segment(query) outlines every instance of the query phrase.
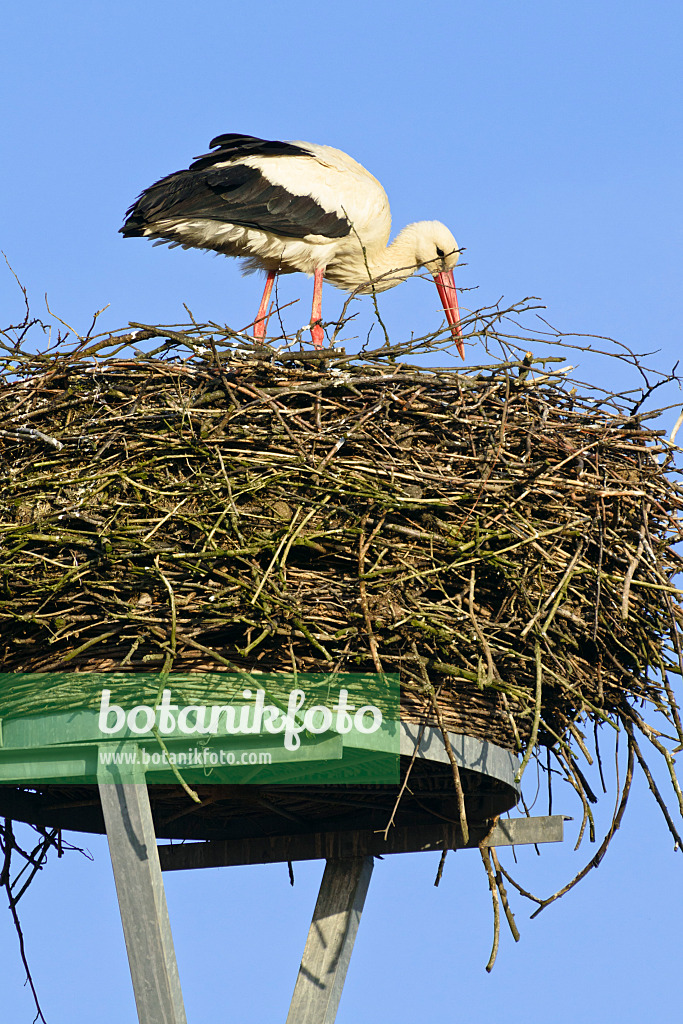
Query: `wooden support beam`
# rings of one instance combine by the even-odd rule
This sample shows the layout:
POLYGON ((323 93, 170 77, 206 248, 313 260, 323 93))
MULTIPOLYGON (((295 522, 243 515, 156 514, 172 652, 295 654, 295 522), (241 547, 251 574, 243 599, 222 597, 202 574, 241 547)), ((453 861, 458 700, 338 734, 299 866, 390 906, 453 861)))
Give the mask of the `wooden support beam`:
POLYGON ((118 783, 100 782, 99 789, 138 1014, 140 1024, 187 1024, 172 937, 147 787, 145 783, 118 783))
MULTIPOLYGON (((267 837, 199 842, 158 846, 162 870, 181 870, 196 868, 269 863, 317 859, 340 859, 422 851, 465 848, 459 826, 442 823, 392 828, 385 841, 382 833, 367 831, 349 831, 295 834, 267 837)), ((541 817, 500 819, 492 831, 486 824, 471 825, 469 847, 477 847, 482 841, 488 846, 519 845, 563 841, 563 815, 541 817)))
POLYGON ((373 858, 369 856, 327 861, 299 971, 286 1024, 334 1024, 373 868, 373 858))

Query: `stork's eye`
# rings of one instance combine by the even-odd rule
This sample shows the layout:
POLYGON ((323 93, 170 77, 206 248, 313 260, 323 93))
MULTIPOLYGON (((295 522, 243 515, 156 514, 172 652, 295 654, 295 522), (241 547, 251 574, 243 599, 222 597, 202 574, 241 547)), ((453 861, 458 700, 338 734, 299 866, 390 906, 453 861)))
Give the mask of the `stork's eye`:
POLYGON ((444 252, 441 248, 437 247, 436 249, 437 257, 441 259, 442 259, 446 256, 444 252))

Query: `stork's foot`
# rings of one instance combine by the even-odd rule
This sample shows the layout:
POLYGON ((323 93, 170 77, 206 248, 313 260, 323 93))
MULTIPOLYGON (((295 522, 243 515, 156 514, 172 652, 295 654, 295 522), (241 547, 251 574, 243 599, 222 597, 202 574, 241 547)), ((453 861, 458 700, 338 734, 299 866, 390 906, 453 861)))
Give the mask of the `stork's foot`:
POLYGON ((318 321, 318 323, 311 325, 311 335, 314 347, 321 350, 324 346, 325 340, 325 334, 322 326, 318 321))

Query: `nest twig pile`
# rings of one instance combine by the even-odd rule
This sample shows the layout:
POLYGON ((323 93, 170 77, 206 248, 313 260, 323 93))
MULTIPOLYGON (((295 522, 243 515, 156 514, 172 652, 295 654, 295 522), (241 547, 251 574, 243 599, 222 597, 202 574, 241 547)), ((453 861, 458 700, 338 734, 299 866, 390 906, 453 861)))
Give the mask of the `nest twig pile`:
MULTIPOLYGON (((438 347, 433 338, 355 355, 329 349, 321 355, 259 345, 217 326, 164 329, 140 326, 136 332, 82 340, 67 350, 31 356, 8 344, 0 392, 0 668, 6 672, 69 670, 321 670, 401 672, 404 715, 413 720, 432 712, 443 728, 486 738, 528 756, 543 747, 578 793, 592 828, 586 724, 626 729, 630 755, 648 769, 635 736, 642 733, 664 757, 682 810, 672 751, 683 735, 668 673, 681 674, 681 618, 674 579, 682 563, 677 551, 683 493, 675 478, 673 448, 649 422, 641 401, 574 387, 565 370, 522 351, 488 367, 460 370, 410 365, 401 359, 438 347), (130 347, 151 336, 165 340, 154 352, 130 354, 130 347), (646 707, 661 713, 662 729, 654 729, 646 707)), ((18 685, 3 695, 3 714, 31 713, 32 692, 18 685)), ((500 313, 473 317, 471 336, 491 340, 502 336, 500 313)), ((653 778, 652 785, 675 837, 679 834, 653 778)), ((79 693, 64 691, 63 707, 77 706, 79 693)))

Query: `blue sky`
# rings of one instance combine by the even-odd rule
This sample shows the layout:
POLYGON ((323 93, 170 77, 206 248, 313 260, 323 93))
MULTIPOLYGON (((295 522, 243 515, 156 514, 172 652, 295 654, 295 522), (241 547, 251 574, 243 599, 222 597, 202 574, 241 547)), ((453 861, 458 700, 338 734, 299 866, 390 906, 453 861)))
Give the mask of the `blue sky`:
MULTIPOLYGON (((4 11, 1 247, 25 286, 35 313, 43 316, 45 292, 55 313, 81 330, 104 305, 103 328, 124 328, 128 321, 180 323, 185 302, 196 316, 242 326, 254 318, 260 287, 226 259, 122 239, 118 232, 125 210, 141 189, 205 151, 210 138, 225 131, 328 143, 351 153, 383 182, 391 199, 395 230, 410 220, 444 220, 467 251, 456 282, 479 291, 463 295, 463 306, 541 295, 551 321, 565 330, 611 335, 631 346, 662 350, 651 362, 668 369, 679 355, 681 106, 681 12, 671 3, 595 2, 370 2, 238 4, 213 0, 28 3, 4 11)), ((482 1024, 541 1008, 560 1024, 578 1019, 628 1022, 674 1014, 679 1005, 680 858, 640 782, 625 822, 600 870, 533 922, 515 900, 523 940, 516 946, 505 936, 493 975, 485 975, 491 928, 488 888, 476 853, 451 854, 440 889, 431 886, 438 861, 429 855, 388 858, 377 864, 338 1019, 341 1024, 473 1016, 482 1024)), ((284 1019, 322 866, 300 866, 293 891, 282 867, 177 874, 166 879, 189 1020, 205 1012, 245 1022, 284 1019)), ((21 903, 28 951, 49 1024, 95 1019, 104 1024, 136 1019, 105 842, 88 838, 94 863, 73 855, 51 864, 21 903)), ((519 877, 533 890, 548 894, 570 877, 593 852, 586 842, 577 855, 570 837, 562 847, 520 851, 519 877)), ((380 299, 392 335, 437 324, 441 319, 434 287, 415 278, 380 299)), ((5 1019, 18 1023, 33 1019, 8 912, 0 915, 5 1019)), ((303 299, 288 315, 294 328, 308 320, 311 284, 296 274, 282 284, 283 300, 303 299)), ((21 316, 22 302, 14 280, 0 265, 0 298, 6 321, 21 316)), ((323 309, 331 316, 342 307, 342 294, 326 288, 323 309)), ((577 814, 569 792, 554 809, 577 814)))

